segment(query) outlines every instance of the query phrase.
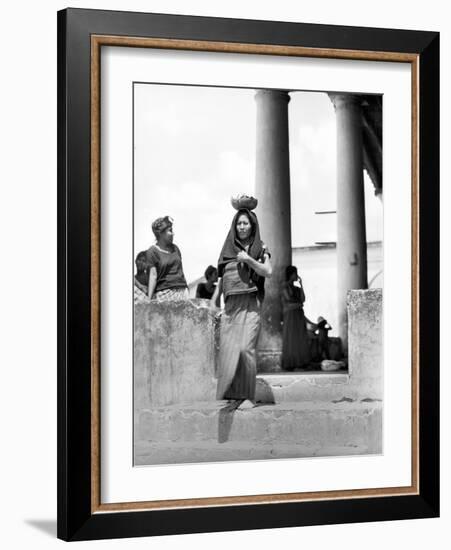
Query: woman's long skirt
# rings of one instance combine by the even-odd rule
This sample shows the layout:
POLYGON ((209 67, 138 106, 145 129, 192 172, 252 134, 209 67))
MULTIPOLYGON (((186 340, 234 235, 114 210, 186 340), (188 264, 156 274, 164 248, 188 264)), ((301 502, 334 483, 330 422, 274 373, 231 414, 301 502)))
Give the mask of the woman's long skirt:
POLYGON ((311 359, 310 348, 310 343, 307 329, 305 316, 302 308, 298 307, 295 309, 289 309, 283 312, 283 335, 282 358, 282 366, 283 370, 293 370, 297 368, 303 367, 308 365, 311 359))
POLYGON ((221 317, 218 372, 217 399, 244 399, 255 400, 256 375, 257 371, 256 364, 256 348, 260 325, 260 305, 255 292, 250 294, 228 295, 225 304, 225 309, 221 317))

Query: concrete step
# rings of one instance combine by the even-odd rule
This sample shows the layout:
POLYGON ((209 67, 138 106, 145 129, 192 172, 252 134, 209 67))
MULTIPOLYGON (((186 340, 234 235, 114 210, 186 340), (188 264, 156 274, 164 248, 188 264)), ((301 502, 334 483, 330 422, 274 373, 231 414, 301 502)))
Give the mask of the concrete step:
POLYGON ((251 445, 245 442, 228 441, 223 443, 197 441, 193 442, 164 442, 158 443, 146 441, 136 442, 134 466, 139 466, 165 464, 196 463, 209 462, 219 462, 243 460, 257 460, 323 457, 330 456, 337 457, 361 454, 368 454, 367 450, 362 447, 357 447, 353 444, 324 448, 313 445, 301 444, 263 444, 255 442, 251 445))
POLYGON ((299 402, 257 406, 251 409, 238 410, 221 401, 191 404, 181 404, 144 410, 138 415, 135 433, 135 462, 141 464, 152 464, 161 463, 162 457, 167 456, 165 462, 171 462, 178 449, 187 449, 179 456, 187 458, 191 457, 190 462, 232 459, 219 457, 229 456, 255 459, 259 458, 305 456, 334 456, 342 454, 376 454, 382 452, 382 403, 378 401, 367 402, 343 400, 337 402, 299 402))
POLYGON ((278 404, 295 402, 318 401, 329 401, 338 400, 344 397, 355 400, 357 399, 356 392, 350 383, 349 375, 347 371, 325 372, 321 370, 316 371, 294 372, 264 373, 257 374, 256 397, 257 402, 270 404, 274 403, 278 404))

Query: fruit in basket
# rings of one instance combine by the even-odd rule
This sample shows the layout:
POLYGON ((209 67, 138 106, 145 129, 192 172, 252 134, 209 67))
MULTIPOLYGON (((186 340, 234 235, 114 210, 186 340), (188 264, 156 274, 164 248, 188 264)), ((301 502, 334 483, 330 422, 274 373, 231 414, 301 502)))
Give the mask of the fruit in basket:
POLYGON ((258 201, 255 197, 250 196, 246 194, 239 194, 231 197, 231 203, 233 207, 237 210, 244 209, 252 210, 256 208, 258 201))

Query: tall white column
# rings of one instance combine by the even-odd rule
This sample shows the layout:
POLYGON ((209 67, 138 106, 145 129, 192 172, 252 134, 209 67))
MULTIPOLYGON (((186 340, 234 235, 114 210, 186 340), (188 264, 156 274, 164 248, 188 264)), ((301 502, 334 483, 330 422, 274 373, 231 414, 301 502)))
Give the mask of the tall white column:
POLYGON ((347 350, 348 333, 347 306, 346 301, 348 289, 367 289, 367 262, 363 167, 362 126, 361 109, 358 96, 350 94, 330 94, 335 108, 337 132, 337 259, 338 299, 338 331, 345 350, 347 350))
POLYGON ((285 268, 292 261, 291 240, 290 178, 289 155, 288 106, 290 98, 288 92, 273 90, 259 90, 255 96, 257 107, 256 162, 255 194, 259 202, 256 212, 260 223, 262 238, 270 251, 273 270, 272 278, 267 280, 265 284, 266 293, 262 311, 262 327, 258 346, 260 350, 280 351, 282 340, 282 308, 280 294, 285 268))

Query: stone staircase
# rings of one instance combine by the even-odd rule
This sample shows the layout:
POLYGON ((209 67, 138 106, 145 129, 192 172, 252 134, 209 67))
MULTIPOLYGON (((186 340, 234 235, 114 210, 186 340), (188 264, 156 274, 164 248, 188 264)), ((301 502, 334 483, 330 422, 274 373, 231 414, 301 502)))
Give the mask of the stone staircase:
POLYGON ((278 372, 258 374, 256 391, 257 407, 240 411, 223 401, 215 401, 217 340, 216 319, 209 309, 196 301, 144 304, 135 306, 134 387, 134 465, 212 462, 231 460, 256 460, 272 458, 317 457, 375 454, 382 453, 382 398, 383 394, 382 315, 382 296, 380 291, 350 291, 348 298, 348 343, 349 371, 325 372, 278 372))
POLYGON ((238 410, 224 401, 179 404, 152 408, 141 412, 136 430, 135 465, 170 463, 189 463, 234 460, 254 460, 258 459, 376 454, 381 452, 380 437, 382 426, 382 409, 380 401, 355 401, 349 398, 335 401, 307 402, 287 402, 275 404, 258 404, 253 409, 238 410))

